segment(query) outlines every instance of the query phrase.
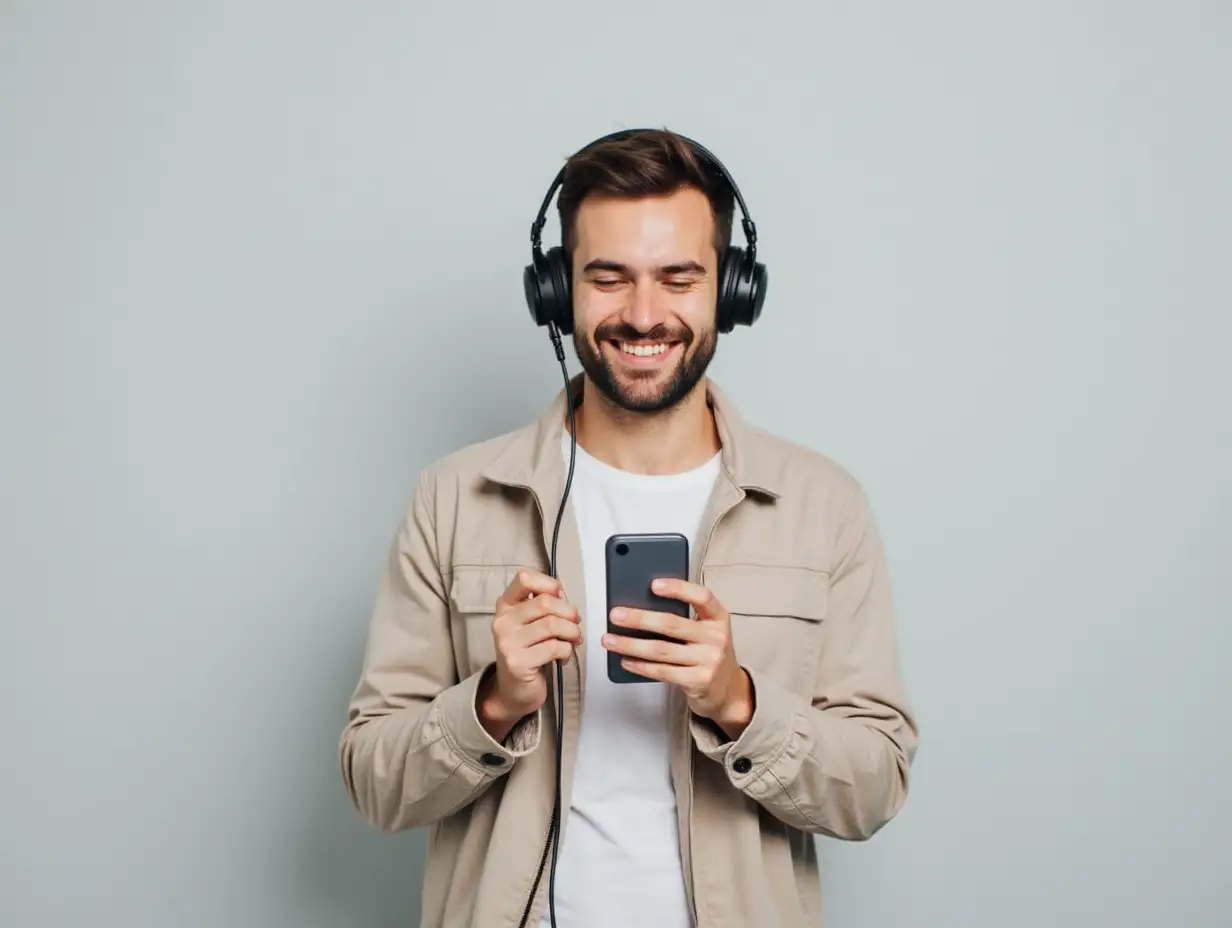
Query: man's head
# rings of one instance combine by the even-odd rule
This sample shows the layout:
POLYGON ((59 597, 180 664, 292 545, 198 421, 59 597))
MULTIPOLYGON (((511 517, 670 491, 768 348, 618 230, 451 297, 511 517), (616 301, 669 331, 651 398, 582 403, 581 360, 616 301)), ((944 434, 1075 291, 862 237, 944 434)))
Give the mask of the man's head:
POLYGON ((564 248, 571 268, 574 319, 573 338, 580 362, 589 379, 610 401, 629 411, 650 412, 668 409, 689 394, 701 379, 713 357, 717 342, 716 309, 721 261, 731 239, 733 195, 721 176, 680 137, 667 131, 649 130, 598 144, 577 154, 567 163, 558 202, 564 248))

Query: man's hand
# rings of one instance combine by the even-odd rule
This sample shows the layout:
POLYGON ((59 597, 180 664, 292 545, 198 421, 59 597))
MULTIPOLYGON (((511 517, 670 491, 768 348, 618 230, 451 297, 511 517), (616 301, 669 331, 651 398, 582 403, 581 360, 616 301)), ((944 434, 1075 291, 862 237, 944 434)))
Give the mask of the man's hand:
POLYGON ((567 660, 581 640, 579 616, 575 607, 563 599, 563 591, 558 581, 540 572, 522 569, 497 600, 491 628, 496 652, 496 669, 481 685, 477 694, 477 710, 480 721, 495 740, 501 741, 521 718, 538 710, 547 700, 548 682, 542 667, 557 659, 567 660))
POLYGON ((732 645, 730 614, 709 590, 702 586, 675 579, 659 579, 651 585, 657 595, 683 601, 693 606, 697 619, 693 620, 666 613, 620 608, 611 611, 612 623, 618 626, 656 632, 678 639, 679 643, 609 634, 603 637, 604 647, 623 656, 622 666, 634 673, 678 686, 682 689, 694 714, 712 720, 734 741, 751 720, 754 708, 754 696, 750 679, 738 662, 732 645))

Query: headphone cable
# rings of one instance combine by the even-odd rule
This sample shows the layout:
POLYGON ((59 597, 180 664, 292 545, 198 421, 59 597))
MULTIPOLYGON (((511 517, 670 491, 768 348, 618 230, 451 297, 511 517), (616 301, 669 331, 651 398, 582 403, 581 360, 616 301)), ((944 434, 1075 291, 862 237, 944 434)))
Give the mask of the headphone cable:
MULTIPOLYGON (((549 835, 551 846, 551 860, 548 890, 551 928, 556 928, 555 897, 555 880, 563 814, 561 796, 563 759, 564 713, 563 670, 566 660, 555 660, 556 688, 556 739, 555 752, 556 758, 554 803, 549 835)), ((554 526, 550 555, 550 575, 558 580, 557 553, 557 543, 574 471, 577 444, 574 405, 569 389, 569 380, 561 334, 555 323, 549 323, 549 334, 564 378, 565 400, 569 420, 570 452, 568 471, 554 526)), ((532 902, 538 887, 538 876, 531 894, 532 902)))

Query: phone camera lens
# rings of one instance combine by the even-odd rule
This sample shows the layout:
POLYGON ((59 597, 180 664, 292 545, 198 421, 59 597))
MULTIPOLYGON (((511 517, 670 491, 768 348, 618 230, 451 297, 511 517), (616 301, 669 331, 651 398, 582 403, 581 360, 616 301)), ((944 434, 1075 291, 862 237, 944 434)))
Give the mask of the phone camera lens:
POLYGON ((628 554, 628 545, 624 543, 619 543, 615 549, 617 554, 622 556, 628 554))

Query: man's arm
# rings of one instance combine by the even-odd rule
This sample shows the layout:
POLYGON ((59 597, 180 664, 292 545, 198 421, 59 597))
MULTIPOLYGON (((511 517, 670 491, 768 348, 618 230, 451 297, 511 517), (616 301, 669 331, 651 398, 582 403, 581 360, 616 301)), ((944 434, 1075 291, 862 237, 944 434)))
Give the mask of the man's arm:
POLYGON ((690 722, 694 740, 707 756, 723 765, 733 785, 764 806, 779 819, 802 830, 848 840, 867 840, 896 815, 907 797, 909 768, 918 746, 918 729, 906 699, 901 675, 889 578, 883 546, 864 493, 855 487, 842 526, 832 575, 815 689, 811 703, 755 671, 748 671, 755 710, 736 740, 728 740, 707 720, 695 718, 690 722))
MULTIPOLYGON (((390 547, 370 624, 360 680, 350 701, 348 720, 340 740, 340 771, 350 798, 367 821, 389 833, 422 826, 443 818, 478 797, 500 776, 508 772, 515 760, 538 746, 540 713, 533 713, 512 726, 502 743, 493 738, 478 716, 476 696, 489 667, 459 681, 450 628, 450 610, 439 561, 431 506, 433 495, 426 475, 419 480, 406 516, 390 547)), ((506 727, 491 726, 500 734, 506 727)))

